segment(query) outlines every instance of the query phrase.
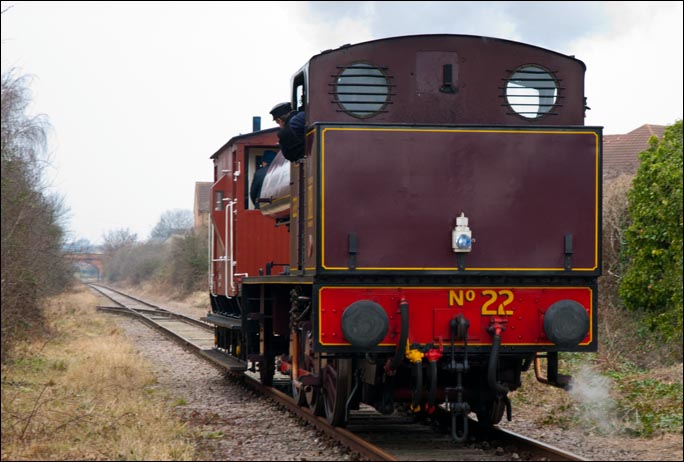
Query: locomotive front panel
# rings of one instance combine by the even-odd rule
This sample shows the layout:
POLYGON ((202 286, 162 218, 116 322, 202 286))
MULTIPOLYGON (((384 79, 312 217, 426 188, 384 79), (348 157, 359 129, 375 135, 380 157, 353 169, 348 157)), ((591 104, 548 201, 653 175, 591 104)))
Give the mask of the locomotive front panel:
POLYGON ((468 321, 467 344, 473 349, 492 346, 491 325, 504 322, 501 345, 521 351, 529 350, 595 351, 595 321, 597 296, 595 287, 490 286, 396 287, 328 287, 319 288, 317 298, 319 326, 318 341, 323 349, 373 347, 378 351, 386 350, 393 351, 399 341, 401 328, 400 303, 405 300, 409 308, 407 313, 409 322, 408 343, 410 347, 437 347, 454 344, 460 346, 464 344, 452 338, 451 321, 460 315, 468 321))
POLYGON ((594 277, 599 274, 600 178, 600 130, 588 128, 546 129, 369 126, 320 126, 320 215, 319 272, 353 273, 386 272, 422 272, 473 274, 574 274, 594 277), (468 249, 457 249, 456 232, 464 223, 468 238, 468 249))

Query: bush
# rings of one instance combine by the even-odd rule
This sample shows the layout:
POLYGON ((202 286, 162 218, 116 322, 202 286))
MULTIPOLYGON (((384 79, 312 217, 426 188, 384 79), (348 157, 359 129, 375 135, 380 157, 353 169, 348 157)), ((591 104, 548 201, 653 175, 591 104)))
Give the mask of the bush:
POLYGON ((127 238, 119 245, 111 245, 107 266, 107 281, 112 282, 123 282, 138 286, 151 282, 159 288, 171 293, 183 296, 198 290, 207 290, 207 245, 206 230, 195 234, 187 231, 183 234, 176 234, 165 240, 151 239, 143 243, 139 243, 127 238))
POLYGON ((173 239, 172 243, 170 259, 170 283, 174 286, 180 289, 183 295, 206 288, 207 272, 207 244, 204 232, 198 235, 190 233, 184 236, 177 236, 173 239))
POLYGON ((682 341, 682 229, 682 120, 666 129, 662 140, 651 139, 649 148, 640 154, 641 163, 632 189, 628 194, 631 223, 625 235, 625 255, 629 261, 629 267, 620 283, 620 294, 626 306, 632 310, 642 310, 649 313, 649 328, 661 334, 665 340, 682 341))

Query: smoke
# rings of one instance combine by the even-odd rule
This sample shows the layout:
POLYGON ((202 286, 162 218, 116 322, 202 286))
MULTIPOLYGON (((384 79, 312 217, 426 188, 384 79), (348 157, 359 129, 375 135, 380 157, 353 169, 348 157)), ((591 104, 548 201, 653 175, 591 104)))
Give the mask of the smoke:
POLYGON ((573 377, 569 391, 569 395, 576 404, 580 419, 585 423, 585 428, 592 428, 601 434, 612 433, 619 429, 619 425, 616 410, 616 404, 610 395, 610 391, 614 386, 610 378, 606 377, 595 371, 589 366, 583 366, 573 377))

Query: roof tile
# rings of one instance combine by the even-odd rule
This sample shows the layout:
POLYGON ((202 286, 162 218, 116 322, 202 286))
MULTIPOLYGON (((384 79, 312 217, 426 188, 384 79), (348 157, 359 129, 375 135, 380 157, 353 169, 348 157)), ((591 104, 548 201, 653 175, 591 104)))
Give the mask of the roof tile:
POLYGON ((656 136, 661 139, 664 132, 665 126, 659 125, 645 124, 640 127, 626 134, 620 135, 604 135, 603 140, 603 171, 604 179, 609 179, 614 178, 622 174, 635 174, 638 168, 639 163, 638 154, 648 148, 648 143, 651 136, 656 136))

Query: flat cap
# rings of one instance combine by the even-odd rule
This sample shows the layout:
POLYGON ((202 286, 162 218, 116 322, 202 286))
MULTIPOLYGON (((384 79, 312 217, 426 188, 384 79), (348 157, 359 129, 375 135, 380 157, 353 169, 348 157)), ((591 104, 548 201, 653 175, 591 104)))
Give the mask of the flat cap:
POLYGON ((270 113, 273 117, 274 120, 282 116, 291 112, 292 111, 292 107, 290 102, 284 102, 278 104, 271 109, 270 113))

